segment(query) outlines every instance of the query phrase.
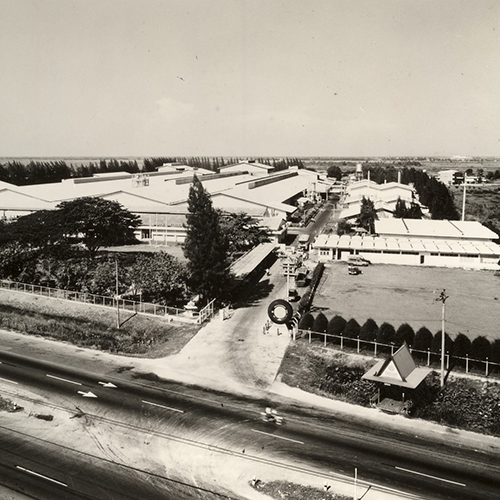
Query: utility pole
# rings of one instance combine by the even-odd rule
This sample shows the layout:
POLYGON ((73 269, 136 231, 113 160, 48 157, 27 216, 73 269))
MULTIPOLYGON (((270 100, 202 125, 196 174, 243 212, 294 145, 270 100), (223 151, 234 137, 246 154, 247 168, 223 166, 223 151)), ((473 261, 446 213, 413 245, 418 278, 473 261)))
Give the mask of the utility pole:
POLYGON ((467 186, 466 180, 467 176, 468 175, 464 174, 463 193, 462 212, 462 216, 461 220, 464 221, 465 219, 465 209, 466 191, 466 184, 467 186))
POLYGON ((115 293, 116 300, 117 314, 116 318, 117 322, 117 328, 120 329, 120 320, 119 299, 119 286, 118 265, 118 261, 119 260, 115 259, 115 265, 116 285, 116 295, 115 293))
POLYGON ((445 289, 443 289, 436 301, 442 301, 442 325, 441 332, 442 336, 441 343, 441 377, 440 384, 441 388, 444 387, 444 370, 445 348, 445 305, 446 301, 449 297, 446 293, 445 289))

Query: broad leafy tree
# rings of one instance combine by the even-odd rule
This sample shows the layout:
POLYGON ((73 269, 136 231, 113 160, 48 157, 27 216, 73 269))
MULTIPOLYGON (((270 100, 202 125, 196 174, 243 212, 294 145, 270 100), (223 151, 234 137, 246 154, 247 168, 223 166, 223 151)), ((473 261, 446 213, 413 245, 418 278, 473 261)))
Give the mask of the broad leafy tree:
POLYGON ((341 168, 337 165, 333 165, 328 167, 327 172, 327 177, 331 178, 335 178, 337 180, 341 180, 342 176, 342 172, 341 168))
POLYGON ((59 210, 42 210, 20 217, 14 221, 5 225, 6 240, 15 241, 30 248, 34 248, 46 251, 53 249, 57 245, 64 243, 63 221, 59 210))
POLYGON ((230 276, 228 254, 228 241, 221 227, 219 212, 214 208, 209 194, 195 174, 189 193, 188 201, 187 234, 183 248, 184 254, 188 260, 188 266, 192 288, 201 296, 204 303, 215 298, 219 299, 223 297, 227 290, 230 276))
POLYGON ((96 253, 101 247, 125 244, 135 242, 134 230, 140 223, 140 218, 130 212, 117 202, 96 197, 84 197, 60 203, 57 208, 63 221, 63 227, 65 234, 74 240, 81 241, 88 251, 90 257, 94 258, 96 253))
POLYGON ((231 254, 239 252, 245 252, 251 249, 261 243, 270 241, 268 230, 259 224, 257 220, 248 215, 243 212, 237 213, 219 211, 220 219, 220 226, 228 241, 228 249, 231 254))

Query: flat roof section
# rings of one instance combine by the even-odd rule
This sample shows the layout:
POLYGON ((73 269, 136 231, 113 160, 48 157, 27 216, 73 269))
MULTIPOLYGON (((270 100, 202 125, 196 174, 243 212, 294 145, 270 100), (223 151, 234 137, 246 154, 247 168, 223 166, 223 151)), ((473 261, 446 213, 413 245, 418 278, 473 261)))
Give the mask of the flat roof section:
POLYGON ((237 279, 242 279, 254 270, 277 246, 273 243, 262 243, 240 258, 231 265, 231 271, 237 279))

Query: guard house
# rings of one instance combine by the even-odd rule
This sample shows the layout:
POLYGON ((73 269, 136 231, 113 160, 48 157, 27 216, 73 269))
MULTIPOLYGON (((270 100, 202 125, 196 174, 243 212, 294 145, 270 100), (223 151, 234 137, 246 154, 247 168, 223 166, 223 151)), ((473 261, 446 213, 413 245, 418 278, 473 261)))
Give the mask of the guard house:
POLYGON ((422 384, 428 373, 426 369, 417 367, 409 350, 408 346, 405 342, 394 354, 380 361, 366 372, 362 378, 376 383, 378 391, 377 400, 377 407, 384 411, 395 413, 406 413, 406 409, 405 402, 410 399, 414 399, 423 385, 422 384))

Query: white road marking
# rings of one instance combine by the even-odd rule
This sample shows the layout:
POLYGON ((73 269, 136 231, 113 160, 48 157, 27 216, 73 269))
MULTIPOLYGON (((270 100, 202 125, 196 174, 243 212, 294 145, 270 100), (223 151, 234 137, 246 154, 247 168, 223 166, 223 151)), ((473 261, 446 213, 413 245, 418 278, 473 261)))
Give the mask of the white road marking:
POLYGON ((434 476, 415 471, 395 466, 396 469, 410 473, 430 478, 449 483, 461 486, 466 487, 466 484, 457 482, 434 476))
POLYGON ((47 377, 55 379, 66 382, 77 385, 82 385, 81 383, 69 380, 55 376, 48 374, 46 374, 47 377))
POLYGON ((292 442, 304 445, 304 442, 303 442, 280 436, 274 434, 261 431, 253 429, 250 429, 254 432, 270 436, 276 438, 289 441, 292 442))
POLYGON ((38 477, 40 477, 47 480, 65 487, 68 487, 68 485, 64 483, 46 476, 30 470, 20 466, 16 466, 16 468, 23 471, 38 477))
POLYGON ((90 391, 88 392, 78 391, 77 390, 78 394, 80 394, 84 397, 97 398, 97 396, 91 392, 90 391))
POLYGON ((98 384, 102 385, 104 387, 113 388, 117 388, 117 386, 110 382, 100 382, 99 380, 98 384))
POLYGON ((6 379, 0 377, 0 380, 2 380, 6 382, 13 383, 11 384, 16 384, 17 386, 18 382, 13 381, 6 379))
POLYGON ((154 406, 166 409, 177 412, 182 413, 185 411, 170 407, 169 407, 151 402, 143 400, 142 399, 142 403, 148 404, 154 406))

